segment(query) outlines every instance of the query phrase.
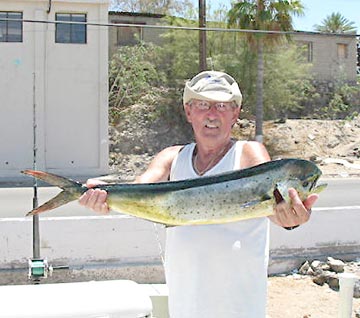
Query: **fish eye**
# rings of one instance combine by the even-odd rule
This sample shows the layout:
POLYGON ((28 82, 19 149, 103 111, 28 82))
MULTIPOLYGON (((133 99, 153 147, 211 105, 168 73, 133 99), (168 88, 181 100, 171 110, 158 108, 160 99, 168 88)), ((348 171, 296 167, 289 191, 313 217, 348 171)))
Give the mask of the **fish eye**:
POLYGON ((302 185, 302 186, 306 188, 309 184, 309 182, 308 181, 304 181, 302 185))

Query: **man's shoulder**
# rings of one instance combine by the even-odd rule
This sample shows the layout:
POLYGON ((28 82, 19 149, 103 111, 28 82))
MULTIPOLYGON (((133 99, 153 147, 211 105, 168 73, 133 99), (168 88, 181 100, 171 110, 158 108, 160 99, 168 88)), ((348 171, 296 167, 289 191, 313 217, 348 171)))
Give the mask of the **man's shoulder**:
POLYGON ((261 151, 266 150, 265 146, 261 143, 257 141, 246 141, 243 145, 243 150, 244 152, 250 154, 248 155, 255 154, 259 151, 261 151))
POLYGON ((270 160, 270 157, 266 148, 263 144, 256 141, 248 141, 243 145, 243 149, 241 158, 242 164, 240 165, 244 168, 254 166, 259 164, 270 160))
POLYGON ((169 154, 177 153, 182 150, 185 146, 186 145, 172 145, 174 146, 170 146, 163 149, 160 153, 164 153, 169 154))
POLYGON ((156 155, 154 159, 157 161, 171 163, 175 158, 179 152, 183 149, 184 145, 174 145, 165 148, 156 155))

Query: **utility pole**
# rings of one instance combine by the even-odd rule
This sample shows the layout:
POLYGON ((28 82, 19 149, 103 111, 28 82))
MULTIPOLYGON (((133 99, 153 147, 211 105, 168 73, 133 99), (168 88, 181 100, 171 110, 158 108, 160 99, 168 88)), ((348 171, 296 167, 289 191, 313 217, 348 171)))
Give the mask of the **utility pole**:
MULTIPOLYGON (((206 31, 199 30, 199 71, 203 71, 207 69, 206 56, 206 31)), ((206 28, 206 0, 199 0, 199 28, 206 28)))

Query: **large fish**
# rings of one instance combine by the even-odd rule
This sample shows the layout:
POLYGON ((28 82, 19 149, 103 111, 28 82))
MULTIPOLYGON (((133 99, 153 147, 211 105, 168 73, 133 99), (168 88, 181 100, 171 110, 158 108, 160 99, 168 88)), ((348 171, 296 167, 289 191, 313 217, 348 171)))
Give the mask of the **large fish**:
MULTIPOLYGON (((313 162, 297 159, 283 159, 268 162, 249 168, 206 177, 168 182, 140 184, 116 184, 100 185, 96 187, 108 191, 107 201, 110 208, 119 212, 170 226, 179 225, 212 224, 225 223, 259 217, 264 217, 273 214, 273 205, 283 199, 288 202, 288 190, 291 186, 297 190, 301 199, 305 200, 309 193, 319 192, 327 185, 315 186, 321 174, 320 170, 313 162)), ((28 215, 33 215, 53 209, 80 197, 88 188, 80 183, 52 174, 40 171, 26 170, 22 172, 64 189, 58 195, 41 206, 29 212, 28 215)))

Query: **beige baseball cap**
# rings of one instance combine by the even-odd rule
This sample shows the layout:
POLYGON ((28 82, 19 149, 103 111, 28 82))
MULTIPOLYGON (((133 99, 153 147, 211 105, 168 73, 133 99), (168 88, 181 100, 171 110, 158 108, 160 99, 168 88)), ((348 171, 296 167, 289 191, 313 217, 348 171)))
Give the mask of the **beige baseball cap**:
POLYGON ((218 101, 227 102, 234 101, 240 108, 242 100, 242 95, 238 85, 236 81, 229 75, 225 73, 216 71, 203 71, 190 80, 186 82, 183 97, 183 103, 184 105, 192 99, 206 100, 211 101, 218 101))

